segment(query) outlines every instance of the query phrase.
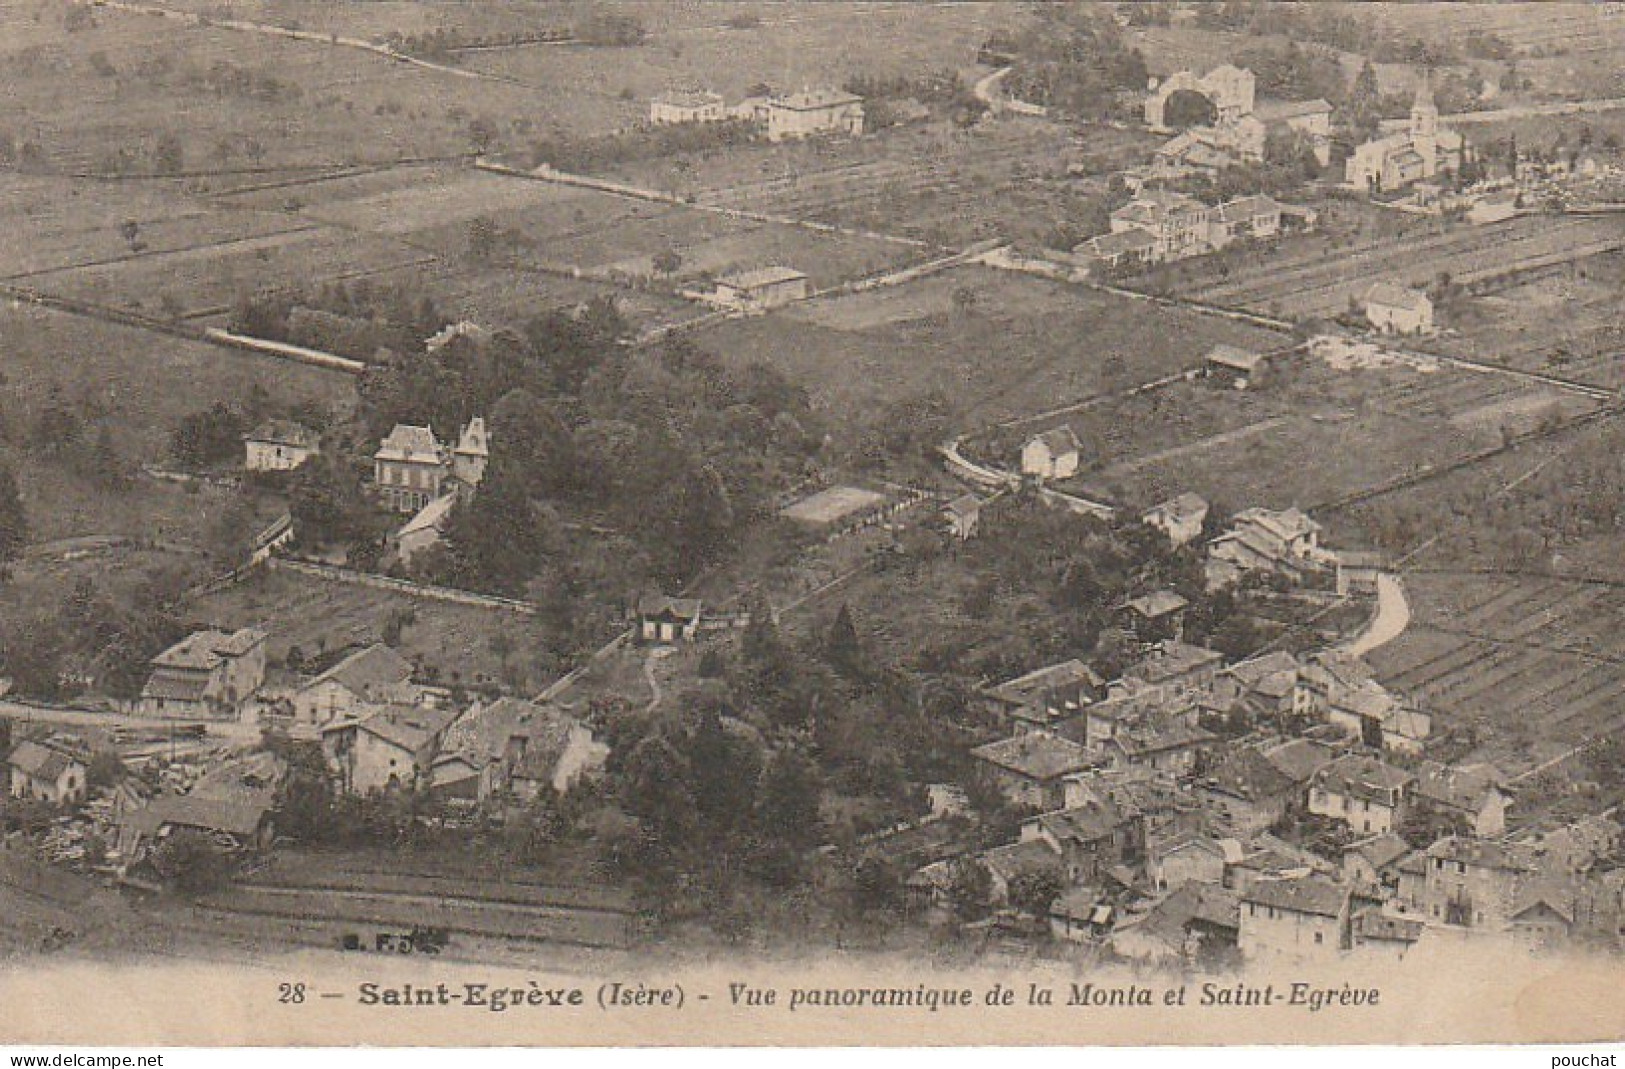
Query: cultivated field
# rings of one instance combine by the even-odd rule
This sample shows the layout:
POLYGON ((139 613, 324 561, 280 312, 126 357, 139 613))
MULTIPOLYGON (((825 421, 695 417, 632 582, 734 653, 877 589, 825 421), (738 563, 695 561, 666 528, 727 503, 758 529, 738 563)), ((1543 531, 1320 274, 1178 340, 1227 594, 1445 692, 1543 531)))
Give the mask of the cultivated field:
POLYGON ((861 422, 889 402, 940 392, 963 428, 1029 414, 1108 390, 1145 381, 1200 363, 1202 353, 1218 342, 1274 348, 1276 336, 1254 328, 1029 277, 970 266, 894 287, 824 300, 761 317, 727 322, 695 333, 696 342, 734 362, 766 361, 811 391, 816 403, 847 425, 861 422), (968 310, 955 301, 956 290, 970 294, 968 310))
POLYGON ((1405 577, 1414 617, 1403 636, 1368 656, 1383 683, 1420 701, 1443 727, 1476 726, 1487 755, 1511 772, 1528 767, 1597 733, 1619 729, 1625 718, 1625 589, 1617 585, 1508 575, 1417 572, 1405 577))
POLYGON ((1076 482, 1092 494, 1141 506, 1190 490, 1235 510, 1252 505, 1314 508, 1501 444, 1504 435, 1528 433, 1545 420, 1576 415, 1592 407, 1586 400, 1488 374, 1454 370, 1430 363, 1355 368, 1335 367, 1315 356, 1296 354, 1278 361, 1278 372, 1266 385, 1239 392, 1199 380, 1085 409, 1067 418, 1085 447, 1084 467, 1076 482))
POLYGON ((1460 226, 1420 240, 1391 241, 1328 251, 1312 259, 1281 263, 1272 258, 1232 272, 1225 280, 1199 287, 1188 295, 1211 303, 1303 318, 1332 316, 1347 311, 1351 297, 1360 300, 1371 285, 1381 280, 1422 287, 1431 286, 1443 271, 1458 283, 1469 284, 1520 270, 1561 263, 1625 247, 1625 219, 1531 216, 1479 227, 1460 226))
POLYGON ((415 621, 402 628, 398 649, 406 657, 436 673, 443 684, 459 683, 471 686, 503 679, 526 681, 538 690, 552 681, 558 662, 548 651, 556 638, 542 623, 506 611, 427 600, 385 590, 333 583, 295 573, 259 571, 240 584, 195 600, 188 606, 191 616, 215 621, 220 627, 263 626, 272 633, 268 654, 274 661, 284 658, 289 648, 297 645, 305 656, 381 641, 386 623, 407 614, 415 621), (505 674, 502 643, 491 641, 499 634, 512 641, 505 674))

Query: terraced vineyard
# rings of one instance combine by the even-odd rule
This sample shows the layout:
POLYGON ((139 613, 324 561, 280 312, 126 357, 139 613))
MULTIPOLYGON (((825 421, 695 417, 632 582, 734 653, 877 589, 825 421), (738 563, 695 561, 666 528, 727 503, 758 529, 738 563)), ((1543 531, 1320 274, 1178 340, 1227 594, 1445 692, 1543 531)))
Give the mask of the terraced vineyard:
POLYGON ((1420 571, 1406 578, 1414 615, 1406 634, 1368 656, 1384 684, 1415 698, 1444 725, 1474 724, 1494 756, 1511 770, 1536 764, 1541 757, 1625 723, 1625 587, 1612 584, 1528 576, 1420 571))
POLYGON ((1299 317, 1332 316, 1347 310, 1351 298, 1359 299, 1374 282, 1387 280, 1426 287, 1445 271, 1461 285, 1551 263, 1563 263, 1625 247, 1625 220, 1605 218, 1527 216, 1488 226, 1457 229, 1431 237, 1374 243, 1353 249, 1331 250, 1313 259, 1286 266, 1272 260, 1259 260, 1254 268, 1233 273, 1230 279, 1195 290, 1192 297, 1214 304, 1299 317))

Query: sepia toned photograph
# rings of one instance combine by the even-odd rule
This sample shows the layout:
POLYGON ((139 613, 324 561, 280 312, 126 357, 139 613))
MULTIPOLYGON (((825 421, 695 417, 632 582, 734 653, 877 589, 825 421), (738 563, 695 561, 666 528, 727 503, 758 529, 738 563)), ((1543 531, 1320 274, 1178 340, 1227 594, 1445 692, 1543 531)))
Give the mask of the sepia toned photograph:
POLYGON ((0 0, 0 903, 0 1044, 338 1046, 1617 1043, 1625 1038, 1625 4, 751 0, 0 0))

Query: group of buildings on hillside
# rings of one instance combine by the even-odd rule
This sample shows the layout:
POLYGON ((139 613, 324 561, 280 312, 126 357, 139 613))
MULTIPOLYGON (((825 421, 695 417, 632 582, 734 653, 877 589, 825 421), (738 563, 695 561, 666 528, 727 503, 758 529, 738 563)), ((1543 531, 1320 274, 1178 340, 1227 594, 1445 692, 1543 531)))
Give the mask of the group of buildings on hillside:
POLYGON ((831 88, 817 88, 793 93, 750 97, 730 106, 720 94, 704 90, 686 90, 661 93, 650 101, 649 119, 653 125, 694 124, 738 120, 759 124, 769 141, 797 140, 817 136, 858 136, 864 132, 863 99, 851 93, 831 88))
POLYGON ((1078 660, 1060 663, 985 689, 987 710, 1012 733, 972 751, 988 782, 1012 805, 1028 812, 1014 841, 975 853, 948 842, 907 880, 921 906, 950 906, 965 865, 983 868, 993 907, 1019 904, 1014 890, 1025 873, 1049 872, 1060 890, 1042 916, 1054 938, 1106 946, 1123 958, 1187 965, 1270 959, 1331 960, 1350 953, 1400 959, 1430 935, 1510 937, 1537 947, 1618 936, 1625 879, 1602 863, 1620 845, 1620 825, 1603 817, 1509 836, 1507 815, 1516 797, 1503 774, 1487 764, 1449 764, 1424 757, 1420 740, 1395 731, 1405 716, 1426 717, 1380 686, 1363 663, 1334 650, 1298 657, 1279 651, 1227 666, 1217 652, 1166 639, 1109 686, 1078 660))

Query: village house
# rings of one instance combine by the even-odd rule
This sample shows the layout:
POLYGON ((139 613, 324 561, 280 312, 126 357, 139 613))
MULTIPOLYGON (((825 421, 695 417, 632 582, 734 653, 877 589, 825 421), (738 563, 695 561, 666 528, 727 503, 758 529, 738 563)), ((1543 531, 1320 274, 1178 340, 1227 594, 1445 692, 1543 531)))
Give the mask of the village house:
POLYGON ((714 293, 708 298, 714 303, 725 307, 746 311, 766 310, 783 306, 807 298, 811 292, 810 280, 804 273, 787 267, 769 266, 722 276, 716 280, 714 293))
POLYGON ((1209 503, 1197 494, 1186 492, 1154 506, 1141 516, 1142 522, 1160 531, 1166 536, 1173 547, 1177 548, 1194 541, 1200 537, 1209 511, 1209 503))
POLYGON ((1240 571, 1270 571, 1299 582, 1311 573, 1321 570, 1323 553, 1318 545, 1322 526, 1294 507, 1278 511, 1255 506, 1236 514, 1230 530, 1211 540, 1208 551, 1210 560, 1222 562, 1240 571))
POLYGON ((1070 426, 1063 425, 1044 432, 1029 439, 1021 449, 1021 471, 1023 475, 1040 481, 1068 479, 1079 469, 1081 446, 1070 426))
POLYGON ((1058 856, 1046 843, 1035 841, 1017 841, 988 849, 975 856, 990 877, 989 901, 998 906, 1008 905, 1010 885, 1023 875, 1047 870, 1060 871, 1058 856))
POLYGON ((1235 389, 1247 389, 1260 383, 1265 376, 1267 367, 1267 358, 1265 354, 1241 349, 1221 343, 1209 351, 1204 358, 1203 374, 1209 381, 1235 389))
POLYGON ((1108 801, 1092 801, 1082 805, 1040 814, 1023 822, 1019 840, 1024 843, 1041 843, 1056 857, 1068 884, 1097 883, 1112 869, 1141 862, 1145 855, 1145 829, 1143 815, 1120 807, 1108 801))
POLYGON ((196 632, 157 655, 152 661, 152 670, 137 704, 143 716, 177 719, 237 719, 244 703, 258 692, 265 678, 265 632, 254 628, 244 628, 229 634, 214 629, 196 632))
POLYGON ((1132 679, 1114 682, 1107 697, 1086 707, 1082 715, 1057 723, 1055 732, 1084 746, 1104 760, 1115 752, 1109 749, 1109 744, 1120 735, 1133 730, 1174 725, 1195 726, 1199 718, 1199 710, 1191 691, 1177 688, 1165 691, 1132 679))
POLYGON ((1342 875, 1345 882, 1356 888, 1377 888, 1397 892, 1400 864, 1414 852, 1405 840, 1393 832, 1387 832, 1357 840, 1344 847, 1342 857, 1342 875))
POLYGON ((431 501, 420 510, 405 524, 387 538, 388 547, 402 564, 408 564, 420 553, 441 543, 446 525, 459 498, 457 493, 447 493, 431 501))
POLYGON ((1044 667, 988 688, 983 692, 990 710, 1003 721, 1012 722, 1017 731, 1030 727, 1045 727, 1076 716, 1099 696, 1104 684, 1098 675, 1079 659, 1070 660, 1044 667))
POLYGON ((1095 888, 1084 886, 1065 889, 1051 904, 1048 918, 1052 937, 1066 942, 1081 943, 1097 941, 1111 934, 1116 914, 1113 905, 1095 888))
POLYGON ((297 689, 292 698, 294 727, 309 734, 339 717, 353 717, 365 706, 383 704, 415 704, 421 693, 410 684, 414 666, 395 650, 381 643, 375 643, 350 654, 297 689))
POLYGON ((1136 227, 1094 236, 1074 247, 1072 253, 1074 260, 1082 264, 1105 268, 1126 268, 1153 262, 1158 245, 1156 238, 1149 232, 1136 227))
POLYGON ((1419 921, 1383 914, 1380 909, 1367 906, 1352 915, 1350 929, 1351 949, 1364 955, 1398 962, 1419 943, 1425 933, 1425 926, 1419 921))
POLYGON ((474 417, 463 429, 455 447, 448 447, 437 440, 431 427, 397 424, 374 454, 374 484, 386 506, 401 513, 418 513, 437 498, 454 491, 467 492, 479 484, 489 457, 489 440, 482 417, 474 417))
POLYGON ((1212 251, 1213 222, 1215 210, 1190 197, 1168 191, 1147 191, 1110 214, 1111 233, 1139 231, 1149 235, 1153 242, 1148 259, 1152 262, 1176 261, 1212 251))
POLYGON ((1283 227, 1283 206, 1272 198, 1261 195, 1241 197, 1222 203, 1215 214, 1213 222, 1217 232, 1210 240, 1216 248, 1222 248, 1236 241, 1251 240, 1263 241, 1278 237, 1283 227))
POLYGON ((1308 785, 1319 770, 1334 761, 1338 752, 1323 742, 1306 738, 1292 738, 1267 747, 1261 751, 1274 767, 1294 782, 1306 797, 1308 785))
POLYGON ((1316 875, 1335 880, 1338 868, 1317 855, 1286 842, 1266 831, 1257 835, 1245 845, 1240 859, 1226 866, 1224 885, 1240 894, 1244 893, 1260 882, 1316 875))
POLYGON ((1183 640, 1184 620, 1189 603, 1184 597, 1170 590, 1163 589, 1127 600, 1119 608, 1119 618, 1125 628, 1140 642, 1151 643, 1183 640))
POLYGON ((1181 718, 1163 722, 1145 722, 1122 725, 1104 745, 1109 763, 1116 767, 1136 767, 1183 777, 1193 770, 1202 752, 1217 737, 1205 729, 1181 718))
POLYGON ((234 800, 208 796, 171 794, 156 797, 146 806, 127 811, 119 820, 114 849, 127 869, 175 833, 186 832, 203 835, 218 848, 233 854, 262 852, 269 849, 274 841, 275 823, 270 808, 262 801, 234 800))
POLYGON ((1378 580, 1385 572, 1384 559, 1380 553, 1366 551, 1338 550, 1336 554, 1336 593, 1342 597, 1358 595, 1375 596, 1378 589, 1378 580))
POLYGON ((484 802, 503 796, 526 804, 546 790, 559 795, 603 766, 609 749, 594 739, 591 729, 558 707, 505 696, 492 701, 477 701, 447 728, 432 764, 432 786, 438 795, 472 798, 484 802))
POLYGON ((1349 945, 1350 902, 1347 890, 1328 880, 1315 876, 1258 880, 1241 895, 1238 942, 1243 957, 1250 961, 1282 958, 1330 961, 1349 945))
POLYGON ((950 500, 943 506, 942 515, 943 525, 950 537, 962 542, 967 541, 975 534, 979 524, 982 502, 974 493, 966 493, 950 500))
POLYGON ((437 754, 442 735, 457 716, 457 711, 416 705, 363 706, 355 713, 329 722, 320 729, 324 758, 340 792, 361 796, 377 792, 412 789, 430 786, 433 760, 437 754))
POLYGON ((1222 667, 1223 655, 1216 650, 1175 640, 1167 640, 1158 644, 1152 652, 1124 672, 1122 684, 1132 687, 1137 684, 1158 694, 1165 695, 1198 690, 1211 684, 1222 667))
POLYGON ((860 136, 864 128, 864 111, 861 97, 843 91, 824 88, 770 98, 766 108, 766 127, 768 139, 774 142, 826 135, 860 136))
POLYGON ((1373 193, 1393 192, 1440 174, 1453 174, 1460 170, 1465 154, 1465 141, 1459 133, 1440 124, 1429 81, 1425 78, 1417 93, 1406 128, 1358 145, 1345 163, 1345 182, 1348 186, 1373 193))
POLYGON ((970 754, 990 773, 995 784, 1012 804, 1043 810, 1054 809, 1064 803, 1064 777, 1091 766, 1094 759, 1084 747, 1044 730, 1030 730, 974 748, 970 754))
POLYGON ((1202 833, 1182 831, 1169 836, 1152 836, 1148 840, 1146 874, 1150 886, 1158 892, 1174 890, 1191 881, 1215 885, 1222 884, 1226 865, 1240 859, 1241 845, 1231 838, 1221 841, 1202 833))
POLYGON ((455 341, 464 340, 476 346, 483 346, 491 340, 493 331, 471 320, 464 319, 449 323, 425 340, 424 345, 426 353, 438 353, 455 341))
POLYGON ((295 470, 320 452, 319 435, 293 420, 273 419, 263 423, 244 436, 245 448, 245 470, 252 472, 277 472, 295 470))
POLYGON ((1361 835, 1395 831, 1403 818, 1415 783, 1415 775, 1385 764, 1376 758, 1360 754, 1349 754, 1332 762, 1317 773, 1311 783, 1308 802, 1308 813, 1339 821, 1361 835))
POLYGON ((1387 282, 1377 282, 1367 291, 1363 304, 1366 318, 1375 329, 1386 334, 1417 335, 1430 333, 1434 328, 1434 311, 1432 302, 1425 293, 1387 282))
POLYGON ((1449 836, 1434 843, 1425 853, 1426 876, 1417 905, 1426 924, 1500 931, 1506 927, 1514 909, 1518 886, 1535 872, 1533 864, 1519 851, 1494 841, 1449 836))
POLYGON ((645 593, 639 597, 634 613, 638 640, 642 642, 667 644, 694 640, 697 635, 704 605, 700 599, 670 597, 656 593, 645 593))
POLYGON ((9 771, 9 794, 15 798, 39 801, 58 806, 83 802, 87 795, 87 766, 81 758, 65 747, 42 741, 24 740, 14 747, 7 760, 9 771))
POLYGON ((1273 651, 1229 666, 1222 673, 1221 680, 1231 680, 1248 714, 1254 718, 1264 718, 1277 721, 1304 712, 1298 685, 1300 666, 1297 659, 1285 651, 1273 651))
POLYGON ((1505 789, 1504 778, 1497 768, 1486 764, 1454 766, 1434 761, 1423 761, 1418 770, 1414 798, 1419 807, 1459 821, 1462 827, 1475 836, 1490 839, 1506 832, 1506 814, 1512 803, 1512 795, 1505 789))
POLYGON ((1110 935, 1110 946, 1115 953, 1129 960, 1156 963, 1219 964, 1234 953, 1239 943, 1240 901, 1233 892, 1212 883, 1190 881, 1181 885, 1155 903, 1143 914, 1124 921, 1110 935))
POLYGON ((1215 826, 1239 837, 1248 837, 1279 822, 1303 795, 1301 788, 1254 747, 1237 743, 1210 751, 1192 785, 1192 791, 1214 816, 1215 826))
POLYGON ((649 121, 654 125, 717 122, 729 117, 729 111, 722 96, 711 91, 687 91, 680 90, 661 93, 650 99, 649 121))

